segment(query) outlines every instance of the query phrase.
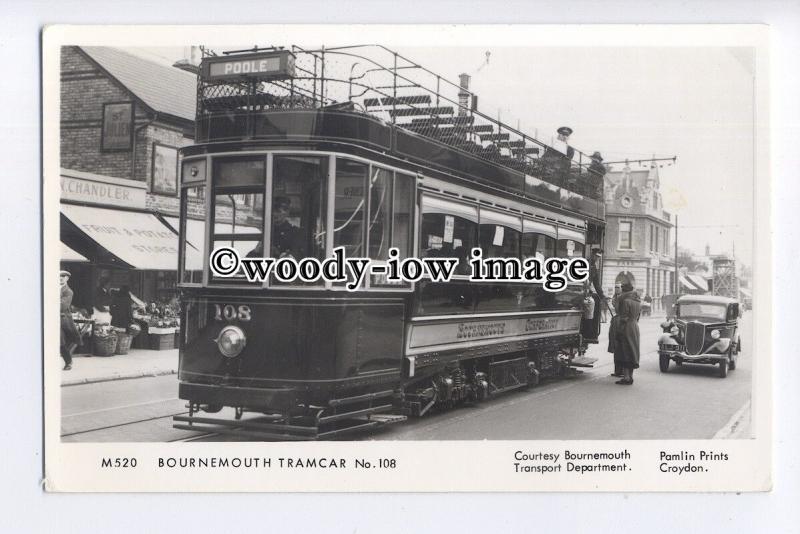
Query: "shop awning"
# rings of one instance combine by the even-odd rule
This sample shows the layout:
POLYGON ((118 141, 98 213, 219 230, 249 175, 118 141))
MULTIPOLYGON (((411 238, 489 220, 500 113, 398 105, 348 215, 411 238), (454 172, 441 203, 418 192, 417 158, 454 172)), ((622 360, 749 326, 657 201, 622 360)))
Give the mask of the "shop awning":
POLYGON ((680 282, 683 288, 695 292, 700 291, 705 293, 709 291, 708 284, 705 279, 699 275, 690 274, 680 275, 680 282))
POLYGON ((61 209, 62 214, 91 239, 113 255, 134 268, 144 270, 177 270, 178 236, 155 216, 148 213, 66 204, 62 204, 61 209))
POLYGON ((687 274, 687 277, 691 283, 695 285, 697 289, 701 290, 705 292, 709 291, 709 286, 707 280, 703 276, 695 274, 687 274))
POLYGON ((62 242, 61 245, 60 258, 60 262, 88 262, 89 260, 84 256, 80 254, 62 242))
POLYGON ((698 289, 684 276, 680 276, 679 281, 680 279, 681 286, 685 289, 693 291, 695 291, 698 289))

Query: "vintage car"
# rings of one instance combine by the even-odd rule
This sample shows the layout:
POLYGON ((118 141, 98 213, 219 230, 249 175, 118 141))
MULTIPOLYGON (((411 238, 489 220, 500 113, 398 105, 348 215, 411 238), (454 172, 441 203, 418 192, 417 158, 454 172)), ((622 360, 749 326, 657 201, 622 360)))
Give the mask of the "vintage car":
POLYGON ((667 372, 672 359, 679 366, 685 362, 691 363, 719 365, 719 377, 725 378, 729 370, 734 370, 741 345, 738 329, 738 319, 740 315, 739 303, 732 298, 706 295, 687 295, 678 298, 675 307, 675 317, 660 324, 664 332, 659 339, 659 365, 661 372, 667 372))

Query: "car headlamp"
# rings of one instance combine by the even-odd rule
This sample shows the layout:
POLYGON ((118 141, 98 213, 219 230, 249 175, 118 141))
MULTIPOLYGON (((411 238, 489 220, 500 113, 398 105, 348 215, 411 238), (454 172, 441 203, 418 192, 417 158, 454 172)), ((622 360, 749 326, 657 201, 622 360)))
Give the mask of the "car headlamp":
POLYGON ((223 328, 220 332, 216 340, 215 340, 220 351, 225 357, 230 358, 238 356, 242 351, 246 344, 246 335, 239 327, 230 325, 223 328))
POLYGON ((672 326, 671 330, 670 328, 670 333, 673 335, 677 335, 679 332, 679 328, 676 326, 672 326))
POLYGON ((710 334, 712 339, 716 340, 720 338, 720 331, 717 329, 713 330, 712 330, 710 334))

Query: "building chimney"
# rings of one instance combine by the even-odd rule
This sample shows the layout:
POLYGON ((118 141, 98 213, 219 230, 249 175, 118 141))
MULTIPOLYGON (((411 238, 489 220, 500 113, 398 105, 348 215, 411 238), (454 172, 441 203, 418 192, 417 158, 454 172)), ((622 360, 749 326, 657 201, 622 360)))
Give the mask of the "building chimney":
POLYGON ((467 110, 470 109, 470 103, 469 99, 470 95, 469 91, 470 75, 463 73, 459 75, 460 85, 461 89, 458 94, 459 98, 459 105, 458 116, 467 116, 467 110))
POLYGON ((189 72, 196 75, 199 73, 199 65, 198 54, 199 50, 197 46, 184 47, 184 57, 173 64, 173 67, 189 72))

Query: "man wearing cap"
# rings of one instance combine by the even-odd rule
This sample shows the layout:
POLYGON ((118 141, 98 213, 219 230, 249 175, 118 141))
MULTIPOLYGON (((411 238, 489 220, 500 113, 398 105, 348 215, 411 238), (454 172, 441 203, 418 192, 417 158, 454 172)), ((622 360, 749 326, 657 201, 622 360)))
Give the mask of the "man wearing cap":
MULTIPOLYGON (((288 220, 290 212, 291 202, 287 197, 280 196, 274 198, 272 210, 271 249, 271 257, 276 258, 287 256, 291 256, 297 258, 305 257, 304 248, 302 245, 302 236, 301 229, 294 225, 288 220)), ((260 242, 254 249, 247 254, 247 257, 261 257, 263 252, 263 246, 260 242)))
POLYGON ((591 197, 599 200, 603 200, 604 177, 607 171, 605 167, 602 163, 603 159, 601 153, 596 150, 591 157, 591 163, 589 167, 588 179, 588 188, 591 197))
POLYGON ((72 352, 81 339, 72 317, 71 310, 71 305, 73 297, 73 292, 67 284, 71 275, 69 271, 62 270, 59 274, 60 288, 60 353, 65 363, 63 370, 71 370, 72 366, 72 352))

